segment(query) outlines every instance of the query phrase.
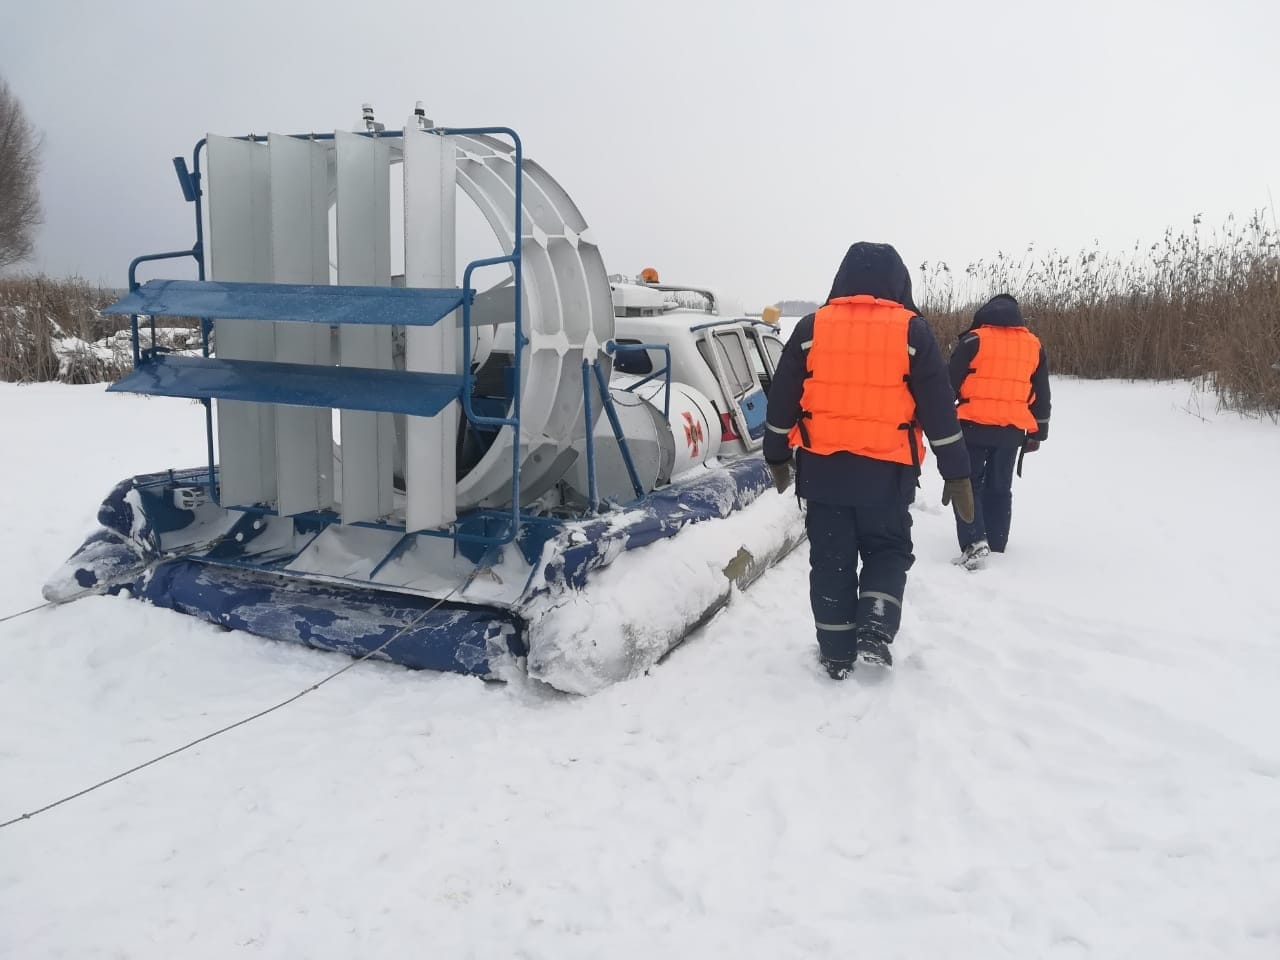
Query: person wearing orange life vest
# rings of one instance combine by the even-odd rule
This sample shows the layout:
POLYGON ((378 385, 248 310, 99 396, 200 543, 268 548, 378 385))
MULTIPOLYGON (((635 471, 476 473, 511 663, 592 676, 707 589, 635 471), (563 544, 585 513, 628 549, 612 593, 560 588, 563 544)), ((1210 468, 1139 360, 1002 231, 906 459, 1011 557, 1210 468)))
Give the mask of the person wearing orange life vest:
POLYGON ((898 631, 907 573, 913 563, 910 510, 925 452, 922 434, 928 437, 944 480, 943 505, 954 501, 956 513, 973 520, 969 462, 941 349, 913 302, 909 272, 896 250, 887 244, 854 243, 837 270, 826 305, 801 319, 782 351, 769 392, 764 454, 780 494, 791 485, 793 447, 796 494, 807 502, 806 525, 810 548, 810 596, 821 663, 833 680, 845 678, 857 662, 890 666, 890 647, 898 631))
POLYGON ((971 463, 976 512, 971 523, 957 518, 957 534, 962 554, 955 562, 971 570, 981 568, 991 552, 1005 552, 1011 524, 1012 482, 1020 451, 1034 452, 1047 437, 1051 407, 1048 358, 1041 342, 1027 328, 1015 297, 1001 293, 979 308, 970 327, 961 336, 950 358, 949 370, 971 463))

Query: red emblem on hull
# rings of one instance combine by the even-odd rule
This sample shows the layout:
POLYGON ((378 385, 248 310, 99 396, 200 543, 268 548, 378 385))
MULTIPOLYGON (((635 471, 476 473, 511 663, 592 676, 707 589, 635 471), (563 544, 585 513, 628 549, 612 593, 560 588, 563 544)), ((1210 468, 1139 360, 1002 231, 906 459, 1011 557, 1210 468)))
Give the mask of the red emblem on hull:
POLYGON ((705 442, 705 435, 701 421, 695 421, 692 415, 687 411, 682 414, 685 421, 684 430, 687 444, 693 457, 697 457, 699 453, 699 445, 705 442))

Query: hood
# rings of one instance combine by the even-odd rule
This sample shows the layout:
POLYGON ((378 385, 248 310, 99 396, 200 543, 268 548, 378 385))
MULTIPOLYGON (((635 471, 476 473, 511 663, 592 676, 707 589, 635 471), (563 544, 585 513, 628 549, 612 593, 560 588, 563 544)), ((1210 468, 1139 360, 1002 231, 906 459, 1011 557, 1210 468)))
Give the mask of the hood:
POLYGON ((983 326, 1021 327, 1027 324, 1021 314, 1019 305, 1015 298, 1008 294, 999 294, 991 299, 976 311, 973 320, 968 330, 983 326))
POLYGON ((898 303, 915 313, 919 312, 913 301, 909 271, 895 248, 889 244, 858 242, 849 248, 834 278, 828 301, 843 297, 868 295, 898 303))

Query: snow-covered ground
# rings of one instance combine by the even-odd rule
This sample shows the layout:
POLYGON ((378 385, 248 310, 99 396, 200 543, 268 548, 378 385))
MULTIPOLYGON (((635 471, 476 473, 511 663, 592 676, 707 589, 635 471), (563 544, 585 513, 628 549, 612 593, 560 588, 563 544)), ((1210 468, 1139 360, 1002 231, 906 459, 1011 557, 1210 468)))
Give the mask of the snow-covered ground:
MULTIPOLYGON (((1017 482, 1011 551, 975 575, 951 566, 955 534, 930 471, 915 515, 916 553, 894 673, 886 682, 831 683, 814 665, 805 549, 797 551, 652 673, 585 700, 366 663, 286 709, 0 834, 0 958, 496 957, 1273 958, 1280 956, 1280 511, 1280 428, 1219 413, 1189 386, 1056 381, 1052 438, 1017 482)), ((0 821, 29 810, 284 698, 347 660, 219 629, 122 599, 93 598, 0 624, 0 821)), ((203 460, 202 410, 185 402, 104 396, 100 388, 0 386, 0 616, 38 602, 40 584, 88 532, 99 500, 119 477, 203 460)))

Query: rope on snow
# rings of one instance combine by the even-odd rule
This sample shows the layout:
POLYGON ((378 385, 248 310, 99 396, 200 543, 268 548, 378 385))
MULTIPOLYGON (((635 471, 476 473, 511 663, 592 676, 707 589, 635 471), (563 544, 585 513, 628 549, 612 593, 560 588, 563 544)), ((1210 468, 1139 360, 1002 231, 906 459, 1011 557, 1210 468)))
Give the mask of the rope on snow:
POLYGON ((242 719, 213 731, 192 741, 74 793, 61 798, 36 809, 0 823, 0 829, 25 821, 92 792, 198 745, 276 711, 298 700, 361 663, 375 656, 467 585, 474 579, 474 572, 454 587, 448 593, 403 626, 381 645, 324 677, 315 683, 282 701, 242 719))
POLYGON ((0 618, 0 623, 4 623, 44 608, 53 605, 53 601, 47 601, 38 605, 1 617, 0 618))

